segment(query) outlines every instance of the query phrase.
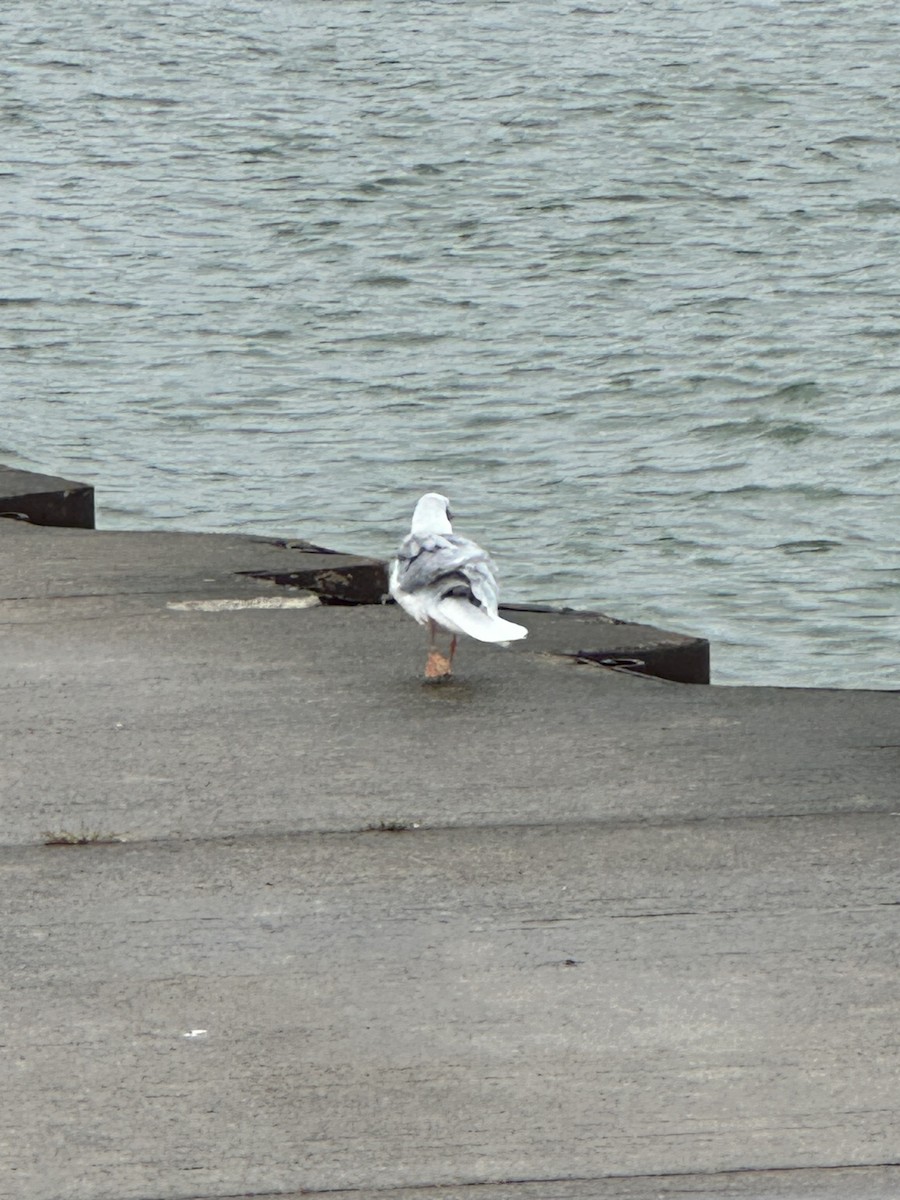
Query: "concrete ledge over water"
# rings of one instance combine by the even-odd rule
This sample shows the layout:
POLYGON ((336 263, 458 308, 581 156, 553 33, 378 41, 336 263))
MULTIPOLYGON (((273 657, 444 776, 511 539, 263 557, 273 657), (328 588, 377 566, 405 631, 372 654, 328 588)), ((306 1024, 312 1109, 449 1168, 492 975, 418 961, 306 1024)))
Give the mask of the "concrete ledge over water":
MULTIPOLYGON (((326 604, 377 605, 387 599, 386 564, 377 559, 335 551, 304 540, 237 535, 103 531, 90 538, 66 542, 57 538, 53 544, 54 562, 67 564, 64 573, 51 583, 62 594, 95 593, 99 590, 129 591, 136 574, 142 586, 164 591, 182 588, 212 594, 212 582, 227 592, 256 593, 260 582, 312 592, 326 604)), ((679 682, 707 684, 710 676, 709 645, 705 638, 674 633, 592 612, 555 611, 539 605, 502 605, 509 614, 532 614, 530 641, 520 650, 556 653, 649 674, 679 682)), ((80 526, 93 529, 93 488, 83 485, 0 467, 0 511, 27 517, 32 523, 49 526, 80 526)), ((29 571, 30 556, 19 557, 16 570, 29 571)), ((9 565, 0 586, 10 594, 11 574, 9 565)), ((40 551, 31 565, 43 572, 40 551)), ((18 581, 19 595, 28 583, 18 581)))
POLYGON ((94 525, 94 489, 89 485, 6 467, 0 464, 0 516, 26 519, 34 524, 92 529, 94 525))
POLYGON ((11 1200, 154 1200, 341 1194, 363 1200, 656 1200, 690 1195, 768 1200, 891 1200, 900 1193, 900 1078, 897 834, 900 697, 892 693, 696 687, 604 668, 582 654, 607 619, 560 616, 522 612, 532 637, 509 652, 466 642, 452 684, 422 684, 423 632, 393 606, 324 604, 311 588, 284 588, 259 575, 306 563, 311 572, 377 569, 279 540, 205 535, 98 533, 0 520, 0 784, 2 795, 0 964, 4 982, 4 1039, 13 1082, 0 1091, 0 1197, 11 1200))

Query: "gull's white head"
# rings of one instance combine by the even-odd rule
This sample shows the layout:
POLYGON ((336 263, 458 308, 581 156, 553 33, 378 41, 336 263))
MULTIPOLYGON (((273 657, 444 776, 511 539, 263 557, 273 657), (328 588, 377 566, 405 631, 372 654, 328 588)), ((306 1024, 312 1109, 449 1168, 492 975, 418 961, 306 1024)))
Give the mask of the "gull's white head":
POLYGON ((449 500, 443 495, 431 492, 424 495, 419 499, 413 514, 411 529, 411 533, 415 535, 434 534, 448 534, 452 532, 451 517, 449 506, 449 500))

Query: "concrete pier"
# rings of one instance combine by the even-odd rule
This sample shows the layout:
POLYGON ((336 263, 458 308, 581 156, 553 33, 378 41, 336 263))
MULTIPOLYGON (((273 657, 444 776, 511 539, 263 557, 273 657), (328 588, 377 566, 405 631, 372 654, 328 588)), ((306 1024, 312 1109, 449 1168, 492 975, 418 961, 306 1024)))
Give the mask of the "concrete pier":
POLYGON ((0 464, 0 516, 23 519, 35 524, 93 529, 94 525, 94 490, 92 486, 55 477, 15 469, 0 464))
POLYGON ((423 632, 394 607, 331 605, 342 574, 356 587, 378 586, 375 560, 324 555, 308 543, 208 535, 99 533, 0 519, 0 736, 3 1028, 9 1082, 0 1092, 0 1196, 17 1200, 147 1200, 329 1194, 399 1200, 640 1200, 678 1196, 886 1200, 900 1194, 899 942, 900 701, 895 693, 699 687, 599 666, 602 619, 520 612, 533 636, 509 651, 465 642, 453 683, 422 684, 423 632), (288 589, 271 576, 307 571, 288 589))

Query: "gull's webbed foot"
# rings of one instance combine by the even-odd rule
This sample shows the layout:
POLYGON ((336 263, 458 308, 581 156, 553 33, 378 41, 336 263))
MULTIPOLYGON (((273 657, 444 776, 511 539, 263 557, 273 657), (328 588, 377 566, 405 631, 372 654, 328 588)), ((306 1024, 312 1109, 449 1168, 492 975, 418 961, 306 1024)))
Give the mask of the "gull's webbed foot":
POLYGON ((426 679, 434 680, 449 677, 451 674, 451 660, 442 654, 435 648, 431 648, 429 652, 425 670, 425 675, 426 679))

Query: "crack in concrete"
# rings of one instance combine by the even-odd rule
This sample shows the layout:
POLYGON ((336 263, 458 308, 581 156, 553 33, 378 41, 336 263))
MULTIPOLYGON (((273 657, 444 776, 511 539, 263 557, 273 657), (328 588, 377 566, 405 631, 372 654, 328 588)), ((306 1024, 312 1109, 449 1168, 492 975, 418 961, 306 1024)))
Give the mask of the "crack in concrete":
POLYGON ((434 1182, 394 1185, 363 1184, 337 1187, 296 1187, 285 1190, 198 1193, 192 1192, 175 1197, 156 1194, 144 1196, 141 1200, 289 1200, 293 1197, 310 1196, 350 1196, 362 1193, 374 1195, 395 1195, 401 1200, 404 1195, 426 1190, 438 1196, 443 1191, 457 1196, 461 1190, 474 1193, 477 1189, 547 1185, 582 1184, 586 1185, 621 1182, 699 1180, 708 1180, 820 1173, 883 1170, 891 1170, 900 1167, 899 1159, 861 1163, 830 1163, 814 1166, 807 1165, 734 1167, 715 1171, 669 1171, 665 1172, 511 1177, 472 1180, 453 1183, 434 1182))
MULTIPOLYGON (((900 812, 885 808, 860 809, 850 808, 824 811, 818 809, 791 813, 743 813, 719 817, 705 816, 632 820, 598 818, 593 820, 510 822, 491 824, 413 824, 403 831, 413 836, 450 832, 465 833, 488 831, 499 833, 514 830, 590 829, 601 827, 617 830, 635 828, 672 829, 703 824, 726 825, 737 822, 825 820, 867 817, 900 817, 900 812)), ((259 831, 236 831, 231 833, 187 835, 177 833, 131 838, 122 833, 117 843, 96 843, 114 851, 116 846, 134 848, 144 845, 221 844, 289 838, 352 837, 383 832, 371 826, 357 827, 333 827, 317 829, 287 829, 259 831)), ((43 839, 33 842, 0 842, 0 850, 45 847, 43 839)), ((900 906, 899 901, 877 902, 885 906, 900 906)), ((90 845, 74 847, 83 852, 90 851, 90 845)))

